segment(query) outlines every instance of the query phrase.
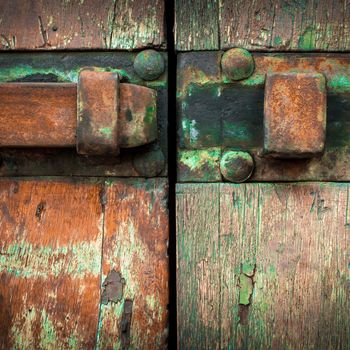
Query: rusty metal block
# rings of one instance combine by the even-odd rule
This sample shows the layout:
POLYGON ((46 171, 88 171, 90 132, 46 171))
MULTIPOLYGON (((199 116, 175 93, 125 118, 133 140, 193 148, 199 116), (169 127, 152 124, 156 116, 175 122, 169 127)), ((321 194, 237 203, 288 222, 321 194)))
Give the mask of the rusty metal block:
POLYGON ((77 123, 77 149, 78 153, 88 155, 116 155, 119 153, 118 140, 118 125, 119 103, 119 85, 118 74, 111 72, 103 72, 91 69, 85 69, 80 72, 78 84, 78 100, 77 104, 78 108, 77 123))
POLYGON ((280 73, 276 74, 268 74, 266 78, 264 105, 264 154, 272 157, 281 158, 309 158, 320 154, 324 151, 325 138, 326 116, 326 94, 325 79, 322 74, 314 73, 280 73))

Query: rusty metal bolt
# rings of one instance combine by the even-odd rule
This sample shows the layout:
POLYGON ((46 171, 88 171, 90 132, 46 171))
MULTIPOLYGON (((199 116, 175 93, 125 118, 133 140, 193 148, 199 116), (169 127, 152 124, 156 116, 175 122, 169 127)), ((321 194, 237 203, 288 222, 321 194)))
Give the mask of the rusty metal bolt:
POLYGON ((248 152, 238 151, 226 151, 222 156, 220 163, 220 170, 223 177, 228 181, 238 183, 243 182, 249 179, 253 172, 254 168, 254 162, 252 156, 248 152))
POLYGON ((154 177, 159 175, 163 170, 165 166, 165 158, 163 152, 159 149, 155 150, 151 150, 146 152, 135 154, 133 160, 133 166, 137 173, 141 176, 150 177, 154 177))
POLYGON ((255 67, 254 59, 250 52, 244 49, 240 48, 234 48, 227 51, 222 55, 221 64, 223 74, 232 80, 240 80, 245 79, 252 75, 254 71, 255 67))
POLYGON ((152 49, 148 49, 138 53, 134 61, 134 69, 139 77, 145 80, 150 81, 159 78, 165 69, 165 64, 162 55, 158 52, 152 49))

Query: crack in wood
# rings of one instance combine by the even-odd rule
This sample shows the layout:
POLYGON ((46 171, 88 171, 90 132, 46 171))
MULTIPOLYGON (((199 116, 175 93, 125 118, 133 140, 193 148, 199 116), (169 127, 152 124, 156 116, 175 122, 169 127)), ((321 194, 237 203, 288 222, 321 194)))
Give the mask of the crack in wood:
POLYGON ((124 307, 121 322, 121 333, 120 331, 121 337, 121 348, 124 349, 129 349, 130 343, 131 320, 132 316, 133 300, 126 299, 124 303, 124 307))

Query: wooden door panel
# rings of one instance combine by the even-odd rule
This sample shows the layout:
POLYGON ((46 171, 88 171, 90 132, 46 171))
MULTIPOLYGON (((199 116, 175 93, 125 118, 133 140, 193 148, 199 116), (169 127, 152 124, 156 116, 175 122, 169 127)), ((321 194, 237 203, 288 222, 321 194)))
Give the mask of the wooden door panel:
POLYGON ((77 347, 91 348, 95 341, 98 317, 102 238, 103 234, 101 223, 103 216, 99 195, 102 187, 98 184, 76 184, 68 182, 29 180, 31 181, 1 180, 0 184, 1 218, 1 242, 0 269, 1 273, 0 296, 0 315, 1 333, 0 349, 17 348, 66 348, 77 347))
POLYGON ((349 293, 350 289, 349 256, 349 185, 342 183, 301 183, 297 184, 185 184, 177 186, 178 292, 178 331, 180 348, 271 348, 278 349, 282 348, 305 349, 313 348, 336 349, 346 348, 350 340, 349 293))
POLYGON ((168 236, 167 182, 164 178, 155 180, 138 180, 137 184, 133 181, 127 180, 114 182, 109 180, 104 193, 105 210, 102 273, 104 282, 112 270, 118 272, 125 281, 120 303, 101 304, 99 324, 98 344, 101 349, 119 348, 126 349, 130 346, 136 349, 163 349, 167 347, 168 293, 168 257, 167 252, 168 236), (131 322, 127 322, 127 308, 131 309, 131 322), (124 329, 121 328, 121 323, 125 323, 124 329))
POLYGON ((74 0, 70 1, 52 0, 48 1, 42 0, 29 1, 17 0, 1 0, 0 5, 1 23, 0 50, 32 50, 117 49, 128 50, 149 47, 165 47, 164 6, 164 0, 113 1, 109 0, 74 0))
POLYGON ((141 349, 164 349, 167 337, 168 267, 167 249, 168 223, 166 204, 167 196, 167 179, 151 180, 74 180, 62 179, 22 180, 0 180, 0 209, 2 214, 0 224, 0 348, 39 348, 44 349, 93 348, 97 344, 102 349, 115 347, 124 348, 128 346, 141 349), (123 287, 113 279, 106 279, 112 269, 121 274, 123 287))
POLYGON ((267 51, 348 51, 350 47, 349 32, 350 7, 347 0, 293 1, 276 0, 272 1, 267 0, 257 1, 235 0, 198 0, 194 2, 185 0, 176 0, 176 21, 175 30, 177 50, 181 51, 226 49, 234 47, 243 47, 249 50, 267 51))

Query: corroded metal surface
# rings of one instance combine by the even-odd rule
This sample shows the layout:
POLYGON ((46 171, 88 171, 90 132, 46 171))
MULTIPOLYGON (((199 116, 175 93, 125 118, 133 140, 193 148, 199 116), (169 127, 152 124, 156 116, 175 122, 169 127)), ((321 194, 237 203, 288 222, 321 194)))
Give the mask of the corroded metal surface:
POLYGON ((325 141, 326 113, 326 96, 325 79, 322 74, 312 73, 279 73, 267 75, 265 86, 264 105, 264 154, 276 158, 307 158, 316 156, 323 153, 325 141))
POLYGON ((223 74, 229 79, 237 81, 237 80, 241 80, 249 77, 254 71, 254 61, 253 57, 250 52, 244 49, 240 48, 235 48, 227 51, 223 53, 221 60, 221 66, 223 74))
POLYGON ((253 172, 254 168, 254 162, 252 156, 248 152, 236 151, 227 151, 223 153, 220 162, 220 171, 224 179, 233 182, 238 183, 243 182, 249 179, 253 172))
POLYGON ((226 149, 247 151, 254 157, 255 171, 249 181, 331 180, 350 181, 350 169, 344 165, 350 161, 350 129, 349 124, 350 108, 350 57, 346 54, 278 54, 254 53, 255 71, 248 79, 234 82, 228 80, 221 70, 221 62, 222 52, 196 52, 179 54, 178 63, 177 103, 178 111, 178 181, 214 182, 222 181, 219 164, 221 155, 226 149), (324 153, 312 159, 286 160, 263 158, 264 134, 264 95, 266 75, 281 73, 296 73, 321 74, 326 78, 327 102, 327 111, 326 140, 324 153))
POLYGON ((103 72, 92 69, 85 69, 80 72, 77 88, 77 128, 76 132, 77 152, 84 155, 118 155, 119 151, 119 144, 118 139, 120 100, 119 91, 119 75, 112 72, 103 72))
MULTIPOLYGON (((55 97, 61 101, 52 107, 50 101, 56 101, 52 98, 44 99, 46 93, 33 88, 30 96, 21 96, 20 91, 12 91, 12 95, 16 99, 17 103, 12 103, 5 108, 5 103, 8 99, 0 98, 0 113, 8 125, 9 132, 4 132, 7 128, 0 128, 0 135, 3 130, 2 137, 18 138, 15 143, 19 144, 22 132, 31 138, 30 143, 23 138, 21 145, 27 148, 1 148, 0 153, 1 162, 0 171, 0 176, 45 175, 124 176, 148 176, 148 174, 140 174, 133 168, 133 159, 136 153, 122 148, 119 157, 88 156, 79 156, 75 149, 76 111, 76 84, 78 80, 79 73, 83 67, 97 67, 119 74, 121 81, 120 88, 123 92, 123 84, 134 84, 149 88, 149 97, 156 95, 157 108, 153 111, 157 120, 154 127, 156 132, 146 122, 145 129, 140 133, 150 132, 148 140, 152 139, 153 135, 157 134, 157 140, 143 146, 137 143, 137 155, 148 154, 160 148, 166 160, 167 152, 167 70, 156 80, 147 82, 142 80, 136 73, 133 67, 133 63, 137 53, 127 52, 96 52, 32 53, 3 53, 0 57, 0 83, 24 82, 28 84, 68 84, 70 92, 59 94, 55 97), (35 134, 41 140, 40 146, 51 145, 50 149, 38 149, 28 148, 32 142, 35 134), (33 97, 37 100, 36 106, 29 104, 33 97), (65 149, 54 149, 59 144, 65 149), (22 117, 18 112, 22 105, 22 117), (26 126, 34 124, 34 128, 30 129, 26 126), (63 115, 57 112, 64 109, 63 115), (51 134, 57 130, 56 135, 51 134)), ((122 133, 132 130, 133 124, 140 121, 140 107, 136 119, 126 118, 127 109, 121 105, 120 127, 118 136, 119 140, 125 139, 122 133)), ((166 53, 160 53, 166 65, 167 59, 166 53)), ((165 165, 160 175, 166 175, 167 169, 165 165)), ((127 105, 133 110, 131 101, 127 101, 127 105)), ((141 96, 148 97, 143 89, 141 96)), ((140 131, 140 124, 134 128, 140 131)), ((153 106, 155 102, 150 102, 148 106, 153 106)), ((152 115, 148 109, 148 118, 152 115)), ((3 146, 8 142, 4 139, 3 146)), ((140 137, 133 140, 140 141, 140 137)), ((51 95, 55 94, 53 90, 51 95)))
POLYGON ((134 61, 134 68, 136 72, 141 78, 145 80, 150 81, 157 79, 164 72, 165 66, 164 60, 161 54, 155 50, 149 49, 150 50, 145 50, 137 54, 134 61))
POLYGON ((4 147, 25 147, 29 145, 33 147, 59 147, 69 145, 75 145, 76 121, 77 106, 76 103, 76 85, 69 83, 5 83, 0 85, 0 146, 4 147))
POLYGON ((98 83, 94 82, 91 91, 83 91, 78 85, 78 111, 80 116, 77 123, 77 89, 76 84, 68 83, 8 83, 0 84, 0 145, 4 147, 74 147, 77 135, 77 143, 83 143, 82 139, 84 134, 85 142, 91 143, 90 150, 83 151, 82 146, 79 146, 79 153, 97 154, 101 153, 116 152, 118 145, 122 148, 128 148, 141 146, 156 141, 158 136, 157 121, 157 92, 153 89, 147 87, 124 83, 116 83, 117 74, 106 72, 97 72, 100 77, 98 83), (103 94, 103 99, 99 94, 103 94), (100 152, 96 149, 101 148, 100 152))
POLYGON ((124 83, 120 87, 120 98, 121 102, 120 119, 120 130, 122 130, 119 137, 119 145, 123 148, 128 148, 135 147, 147 144, 156 140, 158 135, 157 120, 157 92, 154 90, 146 87, 124 83))

